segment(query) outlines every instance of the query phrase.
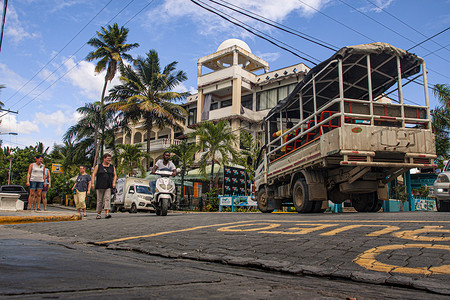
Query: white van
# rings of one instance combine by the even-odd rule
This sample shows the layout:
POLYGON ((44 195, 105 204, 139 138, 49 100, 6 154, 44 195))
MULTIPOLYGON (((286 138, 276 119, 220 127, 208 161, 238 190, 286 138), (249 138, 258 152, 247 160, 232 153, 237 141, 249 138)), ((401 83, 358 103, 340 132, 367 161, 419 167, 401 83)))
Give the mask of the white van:
POLYGON ((153 211, 154 209, 151 203, 153 196, 149 186, 150 180, 128 177, 130 178, 119 178, 116 184, 117 192, 112 198, 112 212, 118 211, 128 211, 131 213, 135 213, 139 210, 153 211))

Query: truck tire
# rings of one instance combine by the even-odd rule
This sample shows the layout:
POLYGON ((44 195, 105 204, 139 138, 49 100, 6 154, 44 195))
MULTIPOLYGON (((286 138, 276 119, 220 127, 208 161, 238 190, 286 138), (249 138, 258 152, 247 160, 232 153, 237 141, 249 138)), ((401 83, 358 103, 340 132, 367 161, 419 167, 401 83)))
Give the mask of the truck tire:
POLYGON ((117 210, 117 206, 116 205, 112 205, 111 208, 111 213, 115 213, 117 210))
POLYGON ((294 185, 292 194, 293 196, 293 203, 295 208, 298 213, 308 213, 312 212, 314 207, 314 203, 311 201, 309 201, 309 197, 307 184, 306 184, 305 180, 298 179, 294 185))
POLYGON ((357 194, 352 196, 352 205, 354 209, 358 212, 367 212, 371 211, 372 207, 374 206, 374 202, 372 197, 367 196, 371 194, 357 194))
POLYGON ((438 212, 450 212, 450 201, 448 201, 440 200, 436 199, 436 207, 438 212))
POLYGON ((138 211, 136 206, 135 203, 132 203, 131 207, 129 211, 131 213, 137 213, 137 211, 138 211))
POLYGON ((161 214, 162 216, 166 216, 168 211, 169 205, 169 200, 167 198, 163 198, 161 201, 161 214))
POLYGON ((268 208, 268 201, 267 197, 266 190, 265 188, 261 188, 258 192, 257 197, 257 201, 259 210, 263 213, 271 213, 274 211, 269 209, 268 208))
POLYGON ((161 214, 161 210, 160 209, 156 209, 155 211, 157 216, 160 216, 161 214))
POLYGON ((322 209, 322 201, 313 201, 313 208, 312 213, 322 213, 326 210, 324 209, 322 209))
POLYGON ((376 192, 375 192, 371 194, 373 194, 373 204, 370 210, 370 212, 377 212, 381 209, 383 202, 384 201, 378 198, 378 193, 376 192))

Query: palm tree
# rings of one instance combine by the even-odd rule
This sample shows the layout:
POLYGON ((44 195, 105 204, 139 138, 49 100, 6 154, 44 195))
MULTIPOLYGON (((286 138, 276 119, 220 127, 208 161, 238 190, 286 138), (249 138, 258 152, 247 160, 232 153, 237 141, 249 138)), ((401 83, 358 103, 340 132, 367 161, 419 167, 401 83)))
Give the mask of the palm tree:
POLYGON ((130 176, 133 174, 135 168, 139 169, 141 173, 141 176, 145 174, 145 170, 140 162, 142 158, 147 158, 148 154, 144 152, 143 153, 140 145, 134 145, 120 144, 116 146, 119 153, 116 158, 119 162, 117 169, 119 173, 123 173, 130 176))
MULTIPOLYGON (((172 91, 177 85, 187 79, 186 73, 182 71, 176 71, 176 61, 170 63, 161 70, 158 54, 155 50, 150 50, 145 57, 140 57, 134 61, 135 69, 131 66, 124 66, 121 71, 122 75, 120 79, 122 84, 112 88, 107 100, 113 102, 108 104, 107 108, 112 110, 121 112, 121 116, 127 121, 133 123, 143 122, 146 129, 147 137, 147 153, 150 154, 150 136, 152 129, 155 125, 159 128, 170 127, 176 130, 182 129, 182 124, 187 113, 180 105, 173 103, 174 101, 184 99, 188 93, 180 93, 172 91)), ((150 160, 147 160, 147 170, 150 170, 150 160)))
POLYGON ((114 144, 114 134, 119 128, 123 128, 127 129, 121 121, 121 120, 115 117, 113 111, 106 111, 102 116, 100 110, 100 105, 99 101, 94 103, 88 103, 83 106, 78 108, 77 110, 82 116, 76 124, 68 128, 63 137, 63 141, 68 142, 74 140, 76 143, 75 147, 86 156, 92 158, 90 159, 95 166, 96 159, 96 150, 100 140, 106 140, 110 146, 114 144), (98 132, 97 128, 102 128, 102 132, 98 132))
MULTIPOLYGON (((246 174, 246 180, 248 179, 250 182, 254 182, 254 175, 256 167, 257 160, 261 147, 261 143, 252 136, 248 131, 242 130, 240 133, 240 140, 242 145, 245 147, 240 151, 239 162, 240 165, 244 166, 246 174)), ((248 184, 246 182, 245 187, 246 193, 248 184)))
POLYGON ((218 163, 222 166, 232 161, 236 161, 238 156, 236 149, 237 143, 237 137, 231 130, 227 121, 223 120, 216 123, 207 121, 200 124, 190 136, 198 138, 200 148, 204 151, 199 162, 200 168, 203 174, 206 175, 206 165, 211 162, 210 187, 210 191, 213 191, 214 185, 214 164, 218 163))
MULTIPOLYGON (((117 71, 117 67, 123 67, 123 59, 132 62, 133 60, 132 56, 126 53, 127 52, 139 46, 138 43, 129 44, 125 43, 128 37, 129 29, 123 27, 119 27, 117 23, 112 26, 108 24, 107 28, 102 27, 100 32, 97 31, 97 37, 91 38, 87 43, 87 44, 96 48, 96 49, 88 54, 86 58, 87 61, 99 60, 96 65, 95 70, 96 73, 100 73, 106 69, 105 80, 102 92, 100 104, 100 114, 103 115, 104 111, 104 99, 108 81, 110 81, 114 78, 117 71)), ((97 144, 96 146, 95 151, 95 157, 94 164, 97 162, 99 149, 97 144)), ((103 139, 101 145, 103 151, 103 139)), ((99 131, 97 127, 95 131, 99 131)))
POLYGON ((436 139, 436 153, 438 158, 441 162, 446 159, 449 155, 450 143, 449 139, 450 133, 450 86, 447 84, 436 84, 433 90, 436 97, 439 101, 441 105, 437 107, 432 111, 432 115, 433 119, 432 124, 436 139))
MULTIPOLYGON (((4 103, 0 101, 0 108, 4 106, 4 103)), ((6 87, 4 85, 0 85, 0 90, 4 88, 6 87)))
POLYGON ((180 144, 176 145, 174 144, 166 150, 174 154, 173 160, 181 167, 181 186, 182 194, 183 196, 184 184, 184 178, 187 172, 188 167, 192 165, 194 160, 194 156, 198 149, 198 146, 194 143, 188 144, 184 139, 180 144))

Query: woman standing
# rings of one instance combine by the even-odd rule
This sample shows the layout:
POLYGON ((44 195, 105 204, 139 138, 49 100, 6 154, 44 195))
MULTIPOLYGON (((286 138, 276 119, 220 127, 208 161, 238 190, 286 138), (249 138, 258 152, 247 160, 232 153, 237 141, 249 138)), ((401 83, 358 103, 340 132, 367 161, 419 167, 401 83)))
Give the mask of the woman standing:
POLYGON ((40 210, 38 206, 41 198, 41 193, 45 183, 46 178, 45 171, 45 167, 43 163, 43 155, 36 155, 36 162, 29 165, 27 176, 27 180, 26 185, 30 187, 30 193, 28 203, 28 207, 29 211, 34 205, 34 210, 40 210))
POLYGON ((95 166, 92 176, 92 178, 96 179, 96 182, 92 181, 92 189, 96 188, 95 189, 97 194, 97 219, 101 219, 101 213, 104 208, 106 214, 104 218, 111 218, 109 211, 111 208, 110 199, 111 201, 111 189, 116 187, 116 183, 117 177, 115 167, 111 163, 111 156, 108 152, 102 156, 102 163, 95 166))

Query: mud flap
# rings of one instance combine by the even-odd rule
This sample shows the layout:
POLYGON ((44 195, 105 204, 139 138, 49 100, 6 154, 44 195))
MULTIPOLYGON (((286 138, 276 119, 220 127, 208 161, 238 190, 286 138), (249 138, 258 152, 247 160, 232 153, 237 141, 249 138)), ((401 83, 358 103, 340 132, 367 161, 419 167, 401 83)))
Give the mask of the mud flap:
POLYGON ((324 184, 322 183, 310 183, 308 184, 309 200, 312 201, 324 201, 328 199, 327 194, 327 190, 324 184))

